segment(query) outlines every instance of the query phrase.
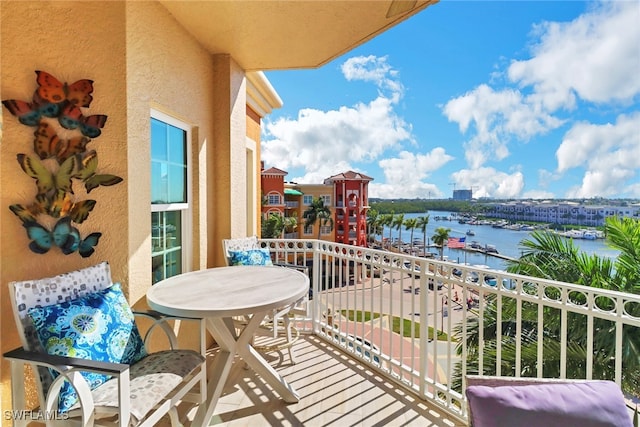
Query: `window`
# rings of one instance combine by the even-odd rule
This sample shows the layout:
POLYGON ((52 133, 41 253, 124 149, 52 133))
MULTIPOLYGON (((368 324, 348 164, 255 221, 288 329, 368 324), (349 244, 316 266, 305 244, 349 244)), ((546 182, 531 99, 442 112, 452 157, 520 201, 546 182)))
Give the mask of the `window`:
POLYGON ((280 205, 281 203, 281 198, 279 194, 269 194, 268 197, 268 205, 280 205))
POLYGON ((331 205, 331 196, 329 195, 324 195, 319 198, 322 199, 324 203, 324 206, 330 207, 331 205))
POLYGON ((188 144, 190 127, 162 113, 152 112, 151 125, 151 214, 152 236, 152 283, 182 273, 188 263, 187 258, 190 245, 188 228, 190 203, 188 176, 188 144))
POLYGON ((304 195, 303 198, 303 204, 306 205, 311 205, 313 200, 313 196, 311 195, 304 195))

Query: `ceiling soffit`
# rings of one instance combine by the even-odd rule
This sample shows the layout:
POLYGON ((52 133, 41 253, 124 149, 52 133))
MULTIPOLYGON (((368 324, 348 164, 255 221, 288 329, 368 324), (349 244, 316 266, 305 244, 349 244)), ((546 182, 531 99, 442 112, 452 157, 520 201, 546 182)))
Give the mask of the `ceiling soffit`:
POLYGON ((247 71, 316 68, 321 66, 437 2, 437 0, 356 0, 340 1, 336 0, 286 1, 273 0, 253 1, 187 1, 159 0, 184 28, 188 31, 212 54, 230 54, 239 65, 247 71))

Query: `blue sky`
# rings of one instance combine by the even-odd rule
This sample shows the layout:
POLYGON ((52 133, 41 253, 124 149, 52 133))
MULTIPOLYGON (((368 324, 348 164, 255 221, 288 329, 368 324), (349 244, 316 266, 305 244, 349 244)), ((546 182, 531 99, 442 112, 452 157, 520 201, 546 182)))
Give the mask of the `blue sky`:
POLYGON ((350 169, 371 176, 369 196, 387 198, 449 198, 453 189, 473 189, 474 197, 515 198, 640 198, 640 2, 633 0, 598 2, 564 1, 440 1, 381 35, 316 70, 269 71, 265 73, 285 104, 264 119, 262 149, 264 165, 288 171, 287 180, 302 183, 321 183, 325 178, 350 169))

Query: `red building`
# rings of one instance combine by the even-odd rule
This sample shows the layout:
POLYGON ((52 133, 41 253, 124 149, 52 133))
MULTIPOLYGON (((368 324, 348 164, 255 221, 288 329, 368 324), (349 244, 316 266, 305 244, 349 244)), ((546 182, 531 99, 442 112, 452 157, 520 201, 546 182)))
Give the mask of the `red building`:
POLYGON ((334 225, 335 229, 335 242, 349 244, 359 246, 367 246, 367 211, 369 207, 368 202, 368 184, 373 178, 357 172, 350 171, 329 177, 325 180, 325 184, 333 186, 333 198, 335 201, 334 225))
POLYGON ((284 185, 284 178, 288 173, 274 167, 264 170, 264 165, 262 165, 261 178, 261 189, 263 199, 261 205, 261 210, 263 219, 271 213, 277 213, 283 216, 285 212, 284 185))

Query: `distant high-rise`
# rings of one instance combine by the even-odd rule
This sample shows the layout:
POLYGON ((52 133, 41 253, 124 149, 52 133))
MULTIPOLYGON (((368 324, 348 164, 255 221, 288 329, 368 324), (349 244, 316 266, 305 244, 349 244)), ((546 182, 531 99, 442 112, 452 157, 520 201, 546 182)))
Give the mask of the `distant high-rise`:
POLYGON ((461 190, 453 190, 453 200, 472 200, 472 189, 463 189, 461 190))

